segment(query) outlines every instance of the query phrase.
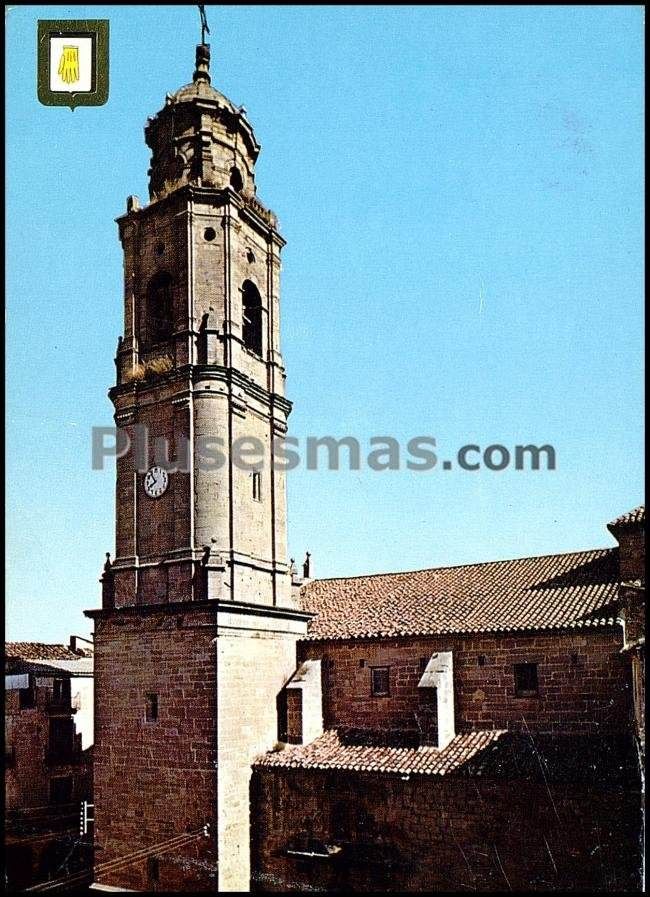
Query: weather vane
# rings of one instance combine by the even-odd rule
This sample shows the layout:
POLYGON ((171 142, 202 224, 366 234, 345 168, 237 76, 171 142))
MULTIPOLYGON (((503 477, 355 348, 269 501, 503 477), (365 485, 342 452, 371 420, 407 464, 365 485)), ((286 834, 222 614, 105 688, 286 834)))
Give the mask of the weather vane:
POLYGON ((207 21, 204 5, 198 5, 200 13, 201 19, 201 31, 202 35, 201 39, 201 43, 205 45, 205 37, 206 33, 210 35, 210 30, 207 21))

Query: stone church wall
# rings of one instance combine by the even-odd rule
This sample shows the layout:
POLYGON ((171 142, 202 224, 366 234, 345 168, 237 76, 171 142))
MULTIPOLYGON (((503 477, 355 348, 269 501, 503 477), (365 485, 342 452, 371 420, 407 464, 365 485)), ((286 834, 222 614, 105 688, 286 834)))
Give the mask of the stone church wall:
POLYGON ((617 627, 597 630, 513 635, 486 635, 317 642, 302 642, 299 646, 299 660, 322 659, 325 727, 349 726, 376 729, 416 729, 415 714, 418 708, 418 683, 427 661, 434 651, 453 651, 456 732, 471 729, 529 729, 547 732, 595 732, 627 726, 629 720, 630 704, 629 676, 621 653, 622 633, 617 627), (514 664, 534 662, 538 665, 539 696, 518 698, 515 692, 514 664), (390 666, 390 693, 386 696, 371 696, 371 668, 377 666, 390 666))
POLYGON ((477 891, 580 890, 610 891, 638 889, 638 792, 602 783, 602 787, 568 784, 546 786, 543 782, 470 780, 450 777, 403 777, 378 774, 275 769, 256 771, 252 788, 253 816, 257 821, 253 834, 253 888, 259 892, 304 891, 380 892, 393 891, 477 891), (341 847, 340 853, 327 857, 287 854, 287 849, 304 843, 304 833, 323 843, 341 847))

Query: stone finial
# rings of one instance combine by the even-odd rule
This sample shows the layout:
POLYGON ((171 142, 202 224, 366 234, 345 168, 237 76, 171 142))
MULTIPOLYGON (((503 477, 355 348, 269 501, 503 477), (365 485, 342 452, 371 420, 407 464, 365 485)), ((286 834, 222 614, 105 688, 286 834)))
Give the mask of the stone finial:
POLYGON ((136 211, 140 209, 140 201, 138 196, 134 195, 127 196, 127 212, 136 211))
POLYGON ((206 44, 199 44, 196 48, 196 67, 193 76, 193 82, 203 81, 209 84, 211 80, 209 72, 210 58, 210 46, 206 44))
POLYGON ((311 579, 311 554, 307 550, 303 564, 303 579, 311 579))
POLYGON ((110 558, 110 553, 106 552, 106 560, 103 567, 103 572, 100 581, 102 589, 102 606, 104 609, 113 608, 115 599, 115 591, 114 576, 112 572, 112 566, 110 558))
POLYGON ((290 558, 289 572, 292 577, 295 576, 296 572, 297 572, 295 564, 295 560, 294 558, 290 558))

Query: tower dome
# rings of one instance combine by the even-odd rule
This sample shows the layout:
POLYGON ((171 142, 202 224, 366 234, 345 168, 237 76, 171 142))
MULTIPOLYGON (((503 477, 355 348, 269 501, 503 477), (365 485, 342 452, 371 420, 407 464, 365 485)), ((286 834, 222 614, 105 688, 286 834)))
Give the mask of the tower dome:
POLYGON ((145 140, 152 153, 149 175, 149 194, 152 201, 160 200, 175 190, 189 184, 220 189, 227 187, 249 196, 255 194, 254 167, 260 148, 252 128, 245 116, 246 109, 237 106, 212 86, 209 72, 210 48, 205 44, 199 44, 196 49, 196 66, 192 81, 166 97, 165 105, 160 112, 148 120, 145 130, 145 140))

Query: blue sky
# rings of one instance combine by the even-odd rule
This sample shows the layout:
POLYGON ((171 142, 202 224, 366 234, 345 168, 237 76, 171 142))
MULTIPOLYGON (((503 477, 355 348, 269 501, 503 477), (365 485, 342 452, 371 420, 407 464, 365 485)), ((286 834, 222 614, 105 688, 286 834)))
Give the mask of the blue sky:
MULTIPOLYGON (((309 548, 318 577, 406 569, 611 545, 605 522, 642 501, 643 161, 642 8, 637 6, 437 7, 343 7, 208 6, 215 86, 246 109, 262 146, 256 177, 260 198, 277 212, 285 239, 282 304, 282 331, 293 436, 355 435, 363 445, 376 435, 435 437, 443 459, 465 443, 552 443, 557 450, 557 471, 294 471, 289 478, 289 548, 298 561, 309 548)), ((199 32, 197 7, 189 6, 25 6, 10 8, 7 21, 7 638, 52 641, 91 631, 81 611, 98 605, 101 562, 114 543, 114 468, 90 470, 90 427, 113 423, 106 391, 114 379, 113 355, 122 324, 122 260, 114 218, 124 211, 127 194, 147 197, 148 152, 143 137, 144 122, 163 105, 165 94, 190 80, 199 32), (44 108, 36 98, 36 30, 38 18, 110 18, 110 99, 102 108, 44 108)))

